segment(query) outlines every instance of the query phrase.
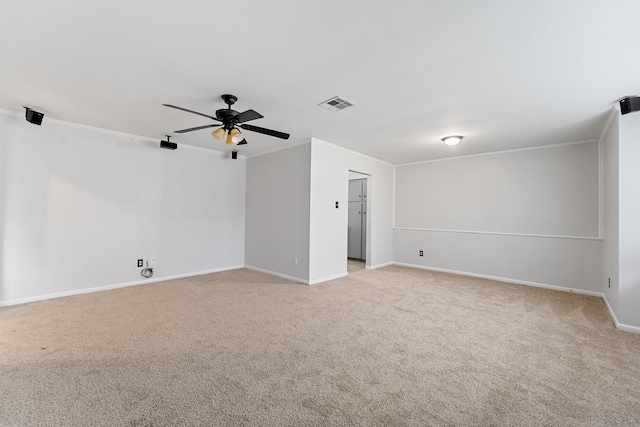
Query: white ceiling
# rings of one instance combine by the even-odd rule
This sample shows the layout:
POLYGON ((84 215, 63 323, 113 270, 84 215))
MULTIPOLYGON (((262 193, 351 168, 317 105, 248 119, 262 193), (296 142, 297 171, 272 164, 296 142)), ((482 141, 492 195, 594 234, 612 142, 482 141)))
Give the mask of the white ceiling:
MULTIPOLYGON (((84 0, 20 1, 0 0, 0 108, 17 111, 28 105, 47 117, 159 139, 173 131, 210 123, 209 119, 161 106, 165 102, 209 114, 224 106, 219 96, 227 92, 239 97, 235 110, 255 109, 266 117, 250 124, 291 133, 287 141, 247 132, 248 145, 239 147, 242 154, 251 156, 315 137, 395 164, 524 147, 597 139, 613 104, 621 97, 640 94, 640 0, 560 0, 516 1, 512 0, 330 1, 209 1, 88 1, 84 0), (358 104, 336 114, 316 104, 338 94, 358 104), (466 136, 457 147, 446 147, 439 138, 451 134, 466 136)), ((227 151, 231 150, 211 137, 209 129, 173 136, 175 142, 227 151)))

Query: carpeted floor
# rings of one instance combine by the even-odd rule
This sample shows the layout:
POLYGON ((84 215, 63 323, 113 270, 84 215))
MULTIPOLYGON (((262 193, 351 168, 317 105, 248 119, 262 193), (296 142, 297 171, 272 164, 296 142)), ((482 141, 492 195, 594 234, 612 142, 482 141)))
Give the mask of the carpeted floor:
POLYGON ((9 307, 0 308, 0 426, 206 426, 229 425, 274 426, 627 426, 640 425, 640 336, 616 331, 601 299, 592 297, 394 266, 372 271, 350 261, 350 276, 315 286, 302 285, 245 269, 9 307))

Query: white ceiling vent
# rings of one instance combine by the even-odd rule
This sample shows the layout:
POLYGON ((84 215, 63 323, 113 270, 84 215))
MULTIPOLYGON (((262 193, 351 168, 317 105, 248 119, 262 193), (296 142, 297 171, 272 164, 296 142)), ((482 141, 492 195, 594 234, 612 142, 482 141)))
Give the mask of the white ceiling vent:
POLYGON ((356 104, 344 98, 339 96, 334 97, 329 99, 317 105, 330 110, 336 112, 352 106, 357 105, 356 104))

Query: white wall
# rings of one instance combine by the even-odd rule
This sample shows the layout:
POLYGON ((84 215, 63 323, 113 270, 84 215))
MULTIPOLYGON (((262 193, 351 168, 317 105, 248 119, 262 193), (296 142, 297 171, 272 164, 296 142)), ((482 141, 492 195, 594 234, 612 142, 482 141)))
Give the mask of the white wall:
POLYGON ((309 224, 311 147, 310 142, 302 145, 247 159, 246 214, 246 240, 245 263, 247 267, 261 270, 307 283, 309 276, 309 224))
POLYGON ((600 292, 602 243, 599 238, 599 170, 597 141, 474 156, 398 166, 396 170, 396 228, 394 234, 394 260, 398 263, 537 285, 575 289, 587 292, 600 292), (424 251, 424 257, 417 256, 420 250, 424 251))
POLYGON ((612 111, 602 136, 603 178, 603 292, 617 327, 621 329, 640 333, 640 112, 621 115, 617 104, 612 111))
POLYGON ((41 126, 30 125, 22 117, 0 114, 0 126, 10 129, 5 148, 4 164, 5 168, 3 247, 3 298, 5 305, 143 281, 136 264, 138 258, 158 258, 153 279, 233 268, 243 265, 244 245, 244 194, 245 160, 231 161, 219 152, 180 145, 177 151, 161 150, 157 141, 45 119, 41 126))
POLYGON ((394 169, 393 165, 334 145, 312 137, 311 146, 310 269, 309 274, 309 283, 316 283, 345 275, 347 271, 348 195, 349 170, 369 174, 368 202, 370 203, 367 236, 367 266, 373 268, 388 264, 393 261, 393 232, 392 228, 393 214, 394 169), (339 201, 339 209, 335 208, 335 201, 339 201))
POLYGON ((368 175, 353 171, 350 170, 349 173, 349 180, 363 179, 368 177, 368 175))
POLYGON ((618 249, 619 245, 619 194, 618 190, 619 184, 619 110, 614 106, 601 143, 602 159, 603 189, 603 276, 602 280, 603 286, 603 292, 608 303, 615 316, 619 315, 618 301, 619 289, 619 279, 618 275, 619 261, 618 249))
POLYGON ((619 243, 619 285, 618 306, 619 312, 618 319, 620 323, 640 328, 640 111, 620 116, 619 121, 619 231, 618 239, 619 243))
MULTIPOLYGON (((4 289, 4 271, 3 267, 4 259, 4 220, 5 190, 6 172, 7 166, 6 162, 7 158, 7 147, 10 133, 9 132, 10 128, 4 122, 0 122, 0 306, 4 299, 3 295, 4 289)), ((0 116, 0 120, 2 120, 1 114, 0 116)))

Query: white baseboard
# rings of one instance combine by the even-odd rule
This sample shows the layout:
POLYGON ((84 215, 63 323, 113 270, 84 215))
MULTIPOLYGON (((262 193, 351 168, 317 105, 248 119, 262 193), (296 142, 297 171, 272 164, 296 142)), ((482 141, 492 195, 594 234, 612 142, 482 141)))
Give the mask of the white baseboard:
POLYGON ((313 285, 332 280, 347 276, 349 274, 346 272, 342 273, 336 274, 335 275, 327 276, 324 277, 319 279, 315 279, 309 282, 310 285, 313 285))
POLYGON ((183 274, 162 277, 146 280, 135 281, 117 284, 107 285, 68 291, 59 292, 29 297, 4 300, 0 302, 0 306, 9 306, 22 304, 64 297, 84 294, 127 287, 148 284, 183 278, 243 268, 243 265, 239 265, 183 274))
MULTIPOLYGON (((303 284, 313 285, 347 276, 346 272, 309 281, 260 268, 246 265, 237 265, 209 270, 162 277, 154 279, 129 282, 61 292, 22 298, 0 301, 0 306, 10 306, 70 296, 140 285, 149 284, 171 280, 208 274, 244 268, 265 273, 303 284)), ((529 286, 599 297, 603 299, 616 328, 621 331, 640 334, 640 327, 620 323, 608 300, 603 293, 540 283, 472 273, 461 271, 438 268, 406 263, 394 262, 380 264, 366 267, 368 269, 376 269, 391 265, 396 265, 433 271, 455 274, 529 286)))
POLYGON ((477 274, 472 273, 424 266, 412 264, 395 262, 396 265, 434 271, 449 273, 498 281, 542 288, 579 294, 599 297, 603 299, 616 328, 621 331, 640 334, 640 327, 637 327, 620 323, 617 318, 604 293, 564 287, 540 283, 525 281, 511 279, 493 276, 477 274))
POLYGON ((309 282, 308 280, 307 280, 292 276, 257 267, 248 265, 244 265, 244 269, 245 268, 256 271, 275 276, 300 283, 307 284, 308 286, 309 282))
POLYGON ((370 266, 365 266, 365 269, 370 270, 372 270, 385 267, 388 266, 396 264, 392 261, 384 263, 370 266))
POLYGON ((608 310, 611 317, 617 329, 623 331, 638 334, 640 334, 640 327, 637 327, 620 323, 608 300, 604 294, 602 297, 608 310))
POLYGON ((565 287, 535 282, 525 281, 495 276, 479 274, 461 271, 445 269, 420 265, 396 262, 395 265, 421 269, 467 276, 480 278, 503 282, 523 285, 554 290, 592 296, 602 297, 603 293, 599 292, 585 290, 565 287))
POLYGON ((307 280, 291 276, 284 274, 253 266, 245 265, 245 268, 263 273, 272 275, 283 278, 289 280, 301 283, 308 285, 313 285, 347 276, 348 274, 347 272, 341 273, 335 275, 327 276, 317 279, 311 280, 307 280))

